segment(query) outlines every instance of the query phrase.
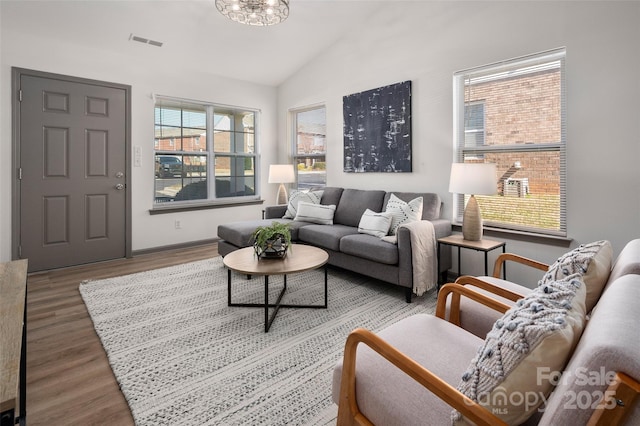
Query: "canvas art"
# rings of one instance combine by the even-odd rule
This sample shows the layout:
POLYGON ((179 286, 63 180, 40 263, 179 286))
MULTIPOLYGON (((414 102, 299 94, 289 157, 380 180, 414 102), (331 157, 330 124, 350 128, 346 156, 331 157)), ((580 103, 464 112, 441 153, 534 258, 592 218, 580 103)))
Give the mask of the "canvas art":
POLYGON ((357 173, 364 172, 412 172, 411 149, 411 80, 390 85, 343 97, 344 141, 344 171, 357 173))

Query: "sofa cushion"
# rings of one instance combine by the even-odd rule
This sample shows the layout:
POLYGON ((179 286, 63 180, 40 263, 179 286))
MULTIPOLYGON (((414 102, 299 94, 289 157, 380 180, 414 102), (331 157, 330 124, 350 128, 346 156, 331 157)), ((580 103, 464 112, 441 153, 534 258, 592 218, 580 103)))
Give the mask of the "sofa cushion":
POLYGON ((367 209, 378 212, 382 210, 382 205, 385 194, 385 191, 373 190, 344 189, 334 217, 334 223, 344 225, 351 226, 357 228, 363 213, 367 209))
POLYGON ((409 222, 420 220, 422 216, 423 200, 421 196, 417 197, 410 201, 406 202, 397 197, 392 193, 386 205, 386 212, 392 213, 392 220, 389 235, 395 235, 399 226, 409 222))
POLYGON ((321 204, 328 205, 338 205, 339 203, 344 189, 340 187, 324 187, 321 201, 321 204))
MULTIPOLYGON (((459 390, 509 424, 520 424, 531 416, 550 394, 555 381, 552 375, 542 377, 540 372, 562 372, 585 326, 585 310, 586 288, 579 273, 561 280, 549 282, 537 288, 508 311, 496 322, 478 351, 469 368, 463 375, 459 390)), ((452 418, 463 424, 467 423, 455 409, 452 418)))
POLYGON ((300 201, 316 204, 320 204, 321 199, 324 191, 305 191, 293 190, 290 195, 287 210, 282 218, 289 219, 294 219, 297 213, 297 208, 300 201))
POLYGON ((302 221, 319 224, 328 225, 333 225, 333 219, 336 207, 335 205, 324 205, 311 203, 300 201, 298 204, 297 212, 294 221, 302 221))
POLYGON ((385 196, 383 204, 383 211, 384 211, 392 194, 396 197, 406 202, 408 202, 420 196, 423 196, 423 202, 422 219, 431 221, 439 219, 441 211, 442 201, 439 195, 434 193, 397 192, 388 192, 385 196))
POLYGON ((381 238, 387 235, 390 228, 392 217, 390 213, 384 212, 378 213, 368 209, 363 213, 358 226, 358 232, 375 236, 376 237, 381 238))
POLYGON ((549 268, 541 280, 541 285, 551 281, 559 280, 571 275, 578 273, 583 275, 587 293, 586 300, 586 312, 590 312, 597 302, 608 279, 610 274, 613 257, 613 252, 611 244, 605 240, 583 244, 558 258, 549 268))
POLYGON ((347 235, 358 234, 357 228, 335 224, 331 226, 311 224, 307 224, 307 225, 299 229, 298 238, 300 241, 308 243, 318 247, 338 251, 340 247, 340 239, 347 235))
POLYGON ((340 251, 344 253, 385 264, 394 265, 398 264, 399 258, 397 245, 389 244, 374 236, 365 234, 357 234, 345 236, 340 240, 340 251))
POLYGON ((252 245, 252 235, 256 228, 260 226, 268 226, 275 221, 289 224, 293 242, 294 241, 298 240, 298 230, 304 226, 310 225, 309 222, 294 221, 287 219, 264 219, 266 220, 245 221, 233 222, 218 226, 217 234, 220 239, 224 240, 233 245, 240 248, 247 247, 252 245))

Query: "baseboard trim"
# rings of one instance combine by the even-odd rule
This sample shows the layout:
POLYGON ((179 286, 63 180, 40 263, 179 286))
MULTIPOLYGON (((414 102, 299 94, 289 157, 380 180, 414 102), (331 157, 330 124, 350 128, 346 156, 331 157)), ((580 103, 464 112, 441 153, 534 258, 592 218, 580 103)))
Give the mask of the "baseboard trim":
POLYGON ((181 249, 187 248, 216 243, 219 241, 219 238, 215 238, 211 239, 201 240, 189 242, 156 247, 139 250, 134 250, 132 253, 132 257, 140 255, 150 254, 160 252, 181 249))

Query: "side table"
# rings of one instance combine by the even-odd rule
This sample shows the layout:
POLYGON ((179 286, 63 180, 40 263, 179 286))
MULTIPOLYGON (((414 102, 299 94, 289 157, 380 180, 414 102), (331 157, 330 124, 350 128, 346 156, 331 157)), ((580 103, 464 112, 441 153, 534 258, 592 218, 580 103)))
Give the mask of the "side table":
MULTIPOLYGON (((461 248, 465 248, 484 252, 484 257, 485 275, 489 276, 488 263, 488 253, 493 250, 502 247, 502 253, 506 253, 506 243, 507 242, 487 239, 482 239, 478 241, 471 241, 463 239, 462 235, 458 234, 440 238, 437 241, 437 253, 438 265, 440 260, 440 249, 441 245, 447 245, 457 247, 458 251, 458 275, 461 276, 461 248)), ((506 279, 506 261, 503 265, 503 278, 506 279)))

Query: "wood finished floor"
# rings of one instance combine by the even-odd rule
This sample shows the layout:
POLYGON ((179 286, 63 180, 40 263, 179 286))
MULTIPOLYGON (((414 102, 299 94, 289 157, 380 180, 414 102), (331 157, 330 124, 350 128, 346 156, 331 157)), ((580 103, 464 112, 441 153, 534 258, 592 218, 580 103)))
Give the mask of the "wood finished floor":
POLYGON ((27 425, 111 425, 126 426, 134 424, 128 405, 119 389, 103 348, 78 290, 80 282, 87 279, 99 279, 144 271, 218 256, 217 243, 136 256, 131 259, 122 259, 33 274, 28 276, 27 325, 27 425))

